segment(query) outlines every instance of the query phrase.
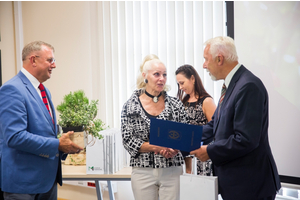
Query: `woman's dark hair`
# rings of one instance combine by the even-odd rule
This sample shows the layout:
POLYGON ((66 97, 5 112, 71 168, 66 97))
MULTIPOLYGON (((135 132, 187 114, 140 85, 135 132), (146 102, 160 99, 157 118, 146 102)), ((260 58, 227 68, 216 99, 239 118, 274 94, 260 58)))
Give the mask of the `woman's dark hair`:
MULTIPOLYGON (((181 66, 176 70, 175 74, 177 75, 180 74, 184 75, 187 79, 190 79, 192 76, 193 75, 195 79, 194 89, 196 97, 197 95, 198 97, 197 104, 200 99, 200 98, 204 96, 208 96, 211 97, 206 91, 199 76, 197 72, 194 68, 193 66, 186 64, 181 66)), ((186 94, 185 96, 184 93, 180 88, 179 84, 177 82, 178 87, 178 91, 177 96, 183 103, 184 104, 187 102, 190 97, 190 95, 186 94)))

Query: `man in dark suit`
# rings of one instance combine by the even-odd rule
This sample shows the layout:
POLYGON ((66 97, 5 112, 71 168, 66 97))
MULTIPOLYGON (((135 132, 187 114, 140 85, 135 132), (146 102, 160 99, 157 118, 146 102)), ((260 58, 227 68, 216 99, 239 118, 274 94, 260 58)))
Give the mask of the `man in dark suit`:
POLYGON ((4 193, 4 199, 40 200, 44 199, 51 200, 57 200, 57 183, 62 184, 61 163, 62 153, 78 153, 82 148, 72 142, 68 136, 74 132, 70 132, 57 139, 57 130, 55 110, 54 105, 52 104, 50 91, 41 84, 51 77, 52 71, 56 66, 54 56, 54 48, 49 44, 40 41, 36 41, 25 46, 22 52, 23 67, 17 75, 5 83, 0 89, 0 147, 1 165, 0 170, 1 174, 0 181, 0 186, 4 193))
POLYGON ((254 75, 242 65, 238 63, 238 57, 233 39, 229 37, 217 37, 207 41, 205 44, 204 56, 205 60, 203 68, 208 70, 213 80, 224 80, 224 88, 217 108, 212 119, 207 125, 203 126, 203 140, 205 144, 213 140, 215 142, 210 145, 204 145, 200 148, 190 153, 202 161, 212 159, 213 165, 214 175, 218 176, 219 192, 224 200, 271 200, 275 199, 276 193, 281 187, 277 168, 270 147, 268 139, 268 125, 269 121, 268 112, 268 94, 261 80, 254 75))

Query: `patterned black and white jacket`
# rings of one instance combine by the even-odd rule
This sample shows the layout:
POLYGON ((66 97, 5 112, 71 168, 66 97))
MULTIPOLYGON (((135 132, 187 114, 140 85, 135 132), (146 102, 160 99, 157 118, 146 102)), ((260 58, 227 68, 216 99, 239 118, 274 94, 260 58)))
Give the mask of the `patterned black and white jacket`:
MULTIPOLYGON (((150 120, 145 113, 139 100, 139 96, 143 94, 143 90, 141 89, 135 91, 129 99, 124 105, 122 110, 121 119, 121 128, 124 148, 128 151, 131 157, 130 162, 130 166, 135 167, 163 168, 174 166, 180 166, 184 163, 183 158, 180 151, 175 157, 167 159, 160 155, 156 155, 152 152, 142 153, 138 152, 144 142, 149 142, 150 124, 150 120)), ((165 109, 158 115, 157 119, 161 119, 185 123, 188 123, 188 118, 183 105, 181 101, 177 98, 168 96, 167 93, 164 93, 165 103, 165 109)))

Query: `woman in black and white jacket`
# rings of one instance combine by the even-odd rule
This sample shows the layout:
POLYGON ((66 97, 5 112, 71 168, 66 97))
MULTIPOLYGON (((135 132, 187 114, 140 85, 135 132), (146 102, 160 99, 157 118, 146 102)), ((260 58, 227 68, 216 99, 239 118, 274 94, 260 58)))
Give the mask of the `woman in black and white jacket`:
POLYGON ((122 110, 121 123, 122 136, 124 148, 128 151, 131 156, 130 165, 132 168, 132 173, 131 180, 134 196, 136 200, 157 200, 158 196, 162 200, 179 200, 179 178, 183 171, 182 166, 184 162, 181 152, 177 150, 149 144, 150 122, 151 117, 159 119, 188 123, 187 115, 183 105, 179 99, 167 95, 165 85, 167 78, 166 66, 154 55, 149 55, 145 57, 140 69, 141 74, 138 80, 138 88, 124 105, 122 110))

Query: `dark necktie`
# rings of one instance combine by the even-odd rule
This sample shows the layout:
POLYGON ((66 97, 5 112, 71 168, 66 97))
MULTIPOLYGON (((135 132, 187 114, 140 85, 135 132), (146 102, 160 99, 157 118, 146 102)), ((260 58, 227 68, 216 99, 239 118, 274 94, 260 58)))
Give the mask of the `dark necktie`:
POLYGON ((46 95, 45 89, 43 85, 44 84, 40 84, 38 88, 40 89, 43 102, 45 105, 52 119, 53 125, 54 123, 54 121, 51 115, 51 114, 48 103, 46 95))
POLYGON ((221 106, 225 96, 226 91, 226 87, 225 82, 222 87, 220 100, 219 101, 218 116, 219 118, 220 110, 221 106))

